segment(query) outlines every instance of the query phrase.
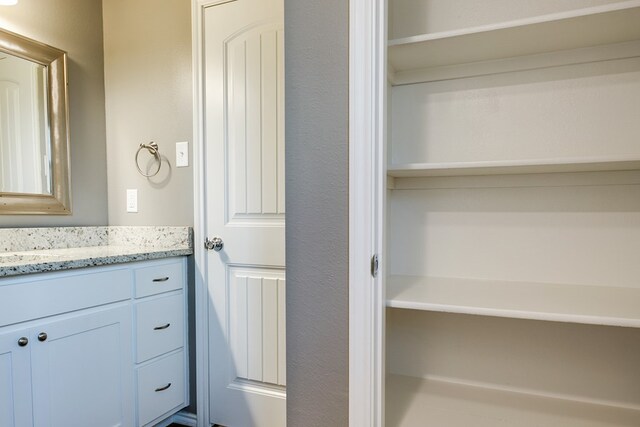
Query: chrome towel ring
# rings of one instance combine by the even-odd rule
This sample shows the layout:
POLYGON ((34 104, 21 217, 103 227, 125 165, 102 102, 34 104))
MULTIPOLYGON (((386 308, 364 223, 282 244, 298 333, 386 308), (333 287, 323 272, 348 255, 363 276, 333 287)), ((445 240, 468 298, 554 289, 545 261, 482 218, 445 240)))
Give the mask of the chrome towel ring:
POLYGON ((135 155, 135 161, 137 169, 140 174, 145 177, 152 177, 158 174, 161 167, 162 161, 159 151, 157 143, 152 141, 148 144, 141 143, 135 155), (146 174, 144 173, 139 164, 139 160, 138 159, 140 152, 143 148, 146 149, 153 155, 157 162, 157 168, 154 173, 146 174))

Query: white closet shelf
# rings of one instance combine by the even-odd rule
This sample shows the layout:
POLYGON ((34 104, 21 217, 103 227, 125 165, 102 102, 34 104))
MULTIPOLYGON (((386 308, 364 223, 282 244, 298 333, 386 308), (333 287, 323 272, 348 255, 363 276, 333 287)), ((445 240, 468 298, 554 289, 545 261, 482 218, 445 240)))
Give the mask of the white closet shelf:
POLYGON ((419 35, 405 38, 390 40, 388 44, 388 57, 391 68, 396 73, 488 61, 610 44, 627 42, 640 39, 640 0, 631 0, 622 2, 494 24, 456 30, 419 35))
POLYGON ((546 396, 537 395, 472 385, 459 384, 446 381, 418 378, 399 375, 388 375, 386 381, 386 424, 395 427, 411 427, 425 424, 426 419, 429 425, 453 427, 510 427, 516 425, 520 427, 556 426, 569 427, 630 427, 640 425, 640 411, 634 408, 546 396))
POLYGON ((391 164, 387 167, 387 176, 398 177, 460 176, 471 175, 491 175, 568 172, 607 171, 635 170, 640 168, 640 159, 627 157, 546 159, 520 160, 460 162, 422 163, 391 164))
POLYGON ((527 319, 628 327, 640 327, 640 289, 623 287, 521 282, 414 276, 398 276, 388 276, 387 283, 387 306, 395 308, 527 319))

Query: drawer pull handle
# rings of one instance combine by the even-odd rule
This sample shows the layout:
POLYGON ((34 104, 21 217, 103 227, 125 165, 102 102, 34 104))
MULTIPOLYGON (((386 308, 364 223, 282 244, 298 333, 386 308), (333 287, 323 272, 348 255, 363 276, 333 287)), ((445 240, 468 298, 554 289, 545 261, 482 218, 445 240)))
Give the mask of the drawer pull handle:
POLYGON ((28 341, 29 342, 27 337, 22 337, 18 339, 18 344, 20 347, 24 347, 28 345, 28 341))
POLYGON ((169 276, 165 277, 153 279, 153 282, 164 282, 169 280, 169 276))
POLYGON ((155 389, 155 392, 161 392, 166 390, 170 388, 171 384, 172 383, 168 383, 166 386, 155 389))
POLYGON ((167 324, 160 326, 158 326, 154 327, 154 330, 163 330, 169 328, 170 324, 171 323, 167 323, 167 324))
POLYGON ((43 332, 42 332, 38 334, 37 339, 41 342, 42 342, 46 341, 48 337, 47 333, 43 332))

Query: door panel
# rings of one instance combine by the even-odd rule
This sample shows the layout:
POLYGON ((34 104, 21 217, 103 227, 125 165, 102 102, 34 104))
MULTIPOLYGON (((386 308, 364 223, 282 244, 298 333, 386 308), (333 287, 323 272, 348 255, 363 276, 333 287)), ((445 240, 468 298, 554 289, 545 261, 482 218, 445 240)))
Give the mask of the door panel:
POLYGON ((98 427, 133 426, 133 393, 132 368, 133 364, 131 336, 131 308, 127 305, 121 306, 44 324, 32 333, 32 340, 34 421, 37 426, 67 427, 76 426, 81 427, 89 425, 98 427), (36 337, 42 332, 47 334, 46 340, 41 342, 36 337))
POLYGON ((29 346, 33 344, 29 342, 25 347, 18 346, 18 340, 23 337, 28 338, 28 331, 14 331, 0 334, 0 427, 26 427, 33 426, 31 399, 31 388, 30 355, 29 346))
POLYGON ((230 315, 229 334, 232 355, 236 374, 234 379, 241 379, 285 386, 285 355, 284 351, 285 321, 284 293, 285 289, 284 271, 278 270, 238 269, 233 268, 230 272, 229 288, 230 302, 229 311, 230 315))
POLYGON ((205 11, 205 134, 207 235, 221 237, 225 245, 220 252, 209 251, 207 259, 208 284, 210 300, 209 327, 210 393, 210 421, 233 427, 257 426, 280 427, 285 425, 285 362, 284 287, 285 281, 284 210, 283 0, 238 0, 209 7, 205 11))

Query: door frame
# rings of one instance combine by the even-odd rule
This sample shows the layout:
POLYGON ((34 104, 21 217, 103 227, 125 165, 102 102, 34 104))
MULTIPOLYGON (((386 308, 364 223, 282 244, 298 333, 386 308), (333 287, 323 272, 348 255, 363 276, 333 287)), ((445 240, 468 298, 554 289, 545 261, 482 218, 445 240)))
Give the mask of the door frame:
MULTIPOLYGON (((386 184, 386 48, 386 29, 387 0, 349 0, 350 15, 349 42, 350 48, 349 71, 349 297, 349 424, 354 427, 363 426, 382 427, 384 420, 384 310, 385 306, 384 283, 386 256, 384 250, 384 219, 386 184), (380 257, 380 267, 376 278, 371 276, 371 258, 374 253, 380 257)), ((206 217, 206 176, 204 140, 205 131, 203 87, 204 8, 235 0, 192 0, 193 128, 195 293, 197 426, 209 426, 208 303, 209 295, 207 283, 206 253, 203 240, 207 236, 206 217)))
POLYGON ((231 0, 191 0, 192 18, 192 61, 193 83, 193 141, 194 201, 194 239, 195 284, 196 390, 196 403, 197 407, 196 420, 197 426, 206 427, 210 426, 209 408, 209 361, 208 334, 208 309, 209 293, 208 289, 207 256, 204 246, 204 240, 208 233, 206 221, 206 189, 205 145, 204 140, 205 135, 204 80, 204 11, 207 7, 229 2, 231 0))
POLYGON ((387 76, 386 65, 387 23, 387 0, 350 0, 349 45, 349 265, 349 425, 353 427, 360 426, 383 427, 384 423, 385 292, 384 281, 386 270, 385 235, 384 231, 386 195, 386 99, 387 76), (372 277, 372 258, 373 254, 378 254, 379 263, 378 276, 372 277))

